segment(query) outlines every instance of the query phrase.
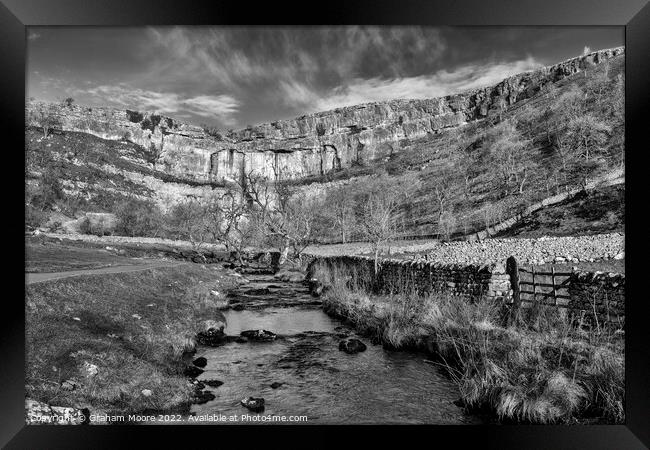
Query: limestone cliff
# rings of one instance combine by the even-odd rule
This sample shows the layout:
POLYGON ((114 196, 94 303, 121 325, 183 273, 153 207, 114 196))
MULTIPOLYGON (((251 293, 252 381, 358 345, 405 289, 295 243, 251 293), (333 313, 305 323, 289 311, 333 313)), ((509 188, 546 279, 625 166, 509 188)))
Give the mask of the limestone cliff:
MULTIPOLYGON (((293 179, 322 174, 357 164, 364 165, 376 159, 382 159, 400 150, 409 139, 419 138, 486 117, 493 111, 501 109, 531 96, 547 83, 554 82, 609 59, 624 56, 624 47, 595 52, 548 67, 510 77, 493 86, 438 98, 418 100, 398 100, 357 105, 264 124, 233 132, 224 137, 212 137, 200 127, 181 123, 172 118, 136 111, 57 105, 56 110, 64 129, 85 132, 112 139, 127 139, 151 151, 152 161, 161 169, 181 179, 203 182, 219 182, 237 179, 244 172, 257 172, 269 178, 280 177, 293 179)), ((35 108, 37 104, 29 104, 27 108, 35 108)))

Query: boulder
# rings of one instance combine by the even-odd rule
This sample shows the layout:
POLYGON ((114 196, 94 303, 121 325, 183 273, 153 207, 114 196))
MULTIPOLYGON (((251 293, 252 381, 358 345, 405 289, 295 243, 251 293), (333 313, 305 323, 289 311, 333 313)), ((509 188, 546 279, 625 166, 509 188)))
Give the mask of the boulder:
POLYGON ((303 272, 292 270, 282 270, 274 275, 274 279, 286 282, 297 283, 304 281, 306 276, 303 272))
POLYGON ((272 341, 276 339, 277 335, 267 330, 248 330, 240 332, 240 336, 244 337, 250 340, 257 341, 272 341))
POLYGON ((202 345, 211 346, 218 346, 223 344, 225 338, 225 334, 223 330, 226 324, 222 321, 208 320, 204 322, 204 331, 198 332, 196 338, 198 343, 202 345))
POLYGON ((208 386, 213 387, 218 387, 224 384, 222 381, 214 379, 211 379, 207 380, 202 380, 202 384, 203 383, 208 386))
POLYGON ((193 378, 205 372, 201 369, 195 366, 188 366, 183 372, 185 376, 193 378))
POLYGON ((348 338, 340 341, 339 346, 339 350, 347 353, 352 354, 365 351, 367 347, 364 343, 357 339, 353 338, 348 338))
POLYGON ((193 365, 197 367, 202 368, 206 367, 207 363, 207 359, 204 357, 197 357, 192 363, 193 365))
POLYGON ((195 404, 203 404, 213 400, 217 397, 209 391, 207 391, 197 390, 194 395, 193 402, 195 404))
POLYGON ((250 397, 241 400, 241 404, 248 409, 253 412, 257 412, 258 413, 263 411, 265 406, 264 407, 265 402, 264 398, 259 398, 250 397))

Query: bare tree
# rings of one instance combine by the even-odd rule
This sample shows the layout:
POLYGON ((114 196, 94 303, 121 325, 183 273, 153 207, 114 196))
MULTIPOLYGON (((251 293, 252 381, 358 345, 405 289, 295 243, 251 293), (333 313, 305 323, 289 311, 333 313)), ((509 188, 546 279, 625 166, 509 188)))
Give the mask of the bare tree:
POLYGON ((529 167, 526 159, 522 153, 530 141, 525 139, 517 129, 515 123, 510 120, 506 120, 490 129, 486 134, 484 145, 491 157, 493 169, 500 177, 502 182, 504 195, 510 195, 510 186, 513 182, 517 187, 517 192, 523 193, 525 184, 529 173, 529 167))
POLYGON ((277 176, 275 181, 270 181, 251 171, 243 176, 239 183, 246 203, 248 216, 259 226, 261 232, 271 244, 277 246, 281 252, 280 263, 285 262, 289 256, 289 251, 293 249, 293 256, 299 256, 312 241, 314 220, 314 202, 300 198, 291 189, 288 183, 277 176))
POLYGON ((433 192, 438 204, 438 223, 440 219, 446 211, 448 202, 451 200, 456 184, 456 174, 451 167, 446 166, 433 175, 430 182, 433 192))
POLYGON ((444 239, 448 240, 454 232, 456 228, 456 219, 454 215, 451 211, 446 211, 440 215, 438 223, 439 233, 444 239))
POLYGON ((567 125, 567 138, 571 147, 587 161, 589 161, 593 154, 597 154, 603 151, 605 147, 611 127, 601 120, 590 114, 586 114, 572 119, 567 125))
POLYGON ((331 216, 340 234, 342 242, 345 243, 349 240, 354 228, 356 222, 355 215, 355 203, 353 191, 348 186, 343 186, 328 192, 326 200, 326 207, 331 212, 331 216))
POLYGON ((400 205, 407 195, 411 186, 407 183, 401 185, 384 176, 377 179, 367 187, 365 192, 360 194, 359 202, 362 206, 359 210, 359 222, 364 235, 372 244, 374 256, 374 264, 375 274, 378 273, 379 266, 378 262, 380 253, 383 246, 395 238, 397 226, 397 219, 400 205))
POLYGON ((56 106, 53 104, 42 104, 42 103, 32 107, 29 111, 27 120, 28 124, 41 128, 43 132, 44 138, 47 138, 51 131, 62 125, 57 112, 56 106))

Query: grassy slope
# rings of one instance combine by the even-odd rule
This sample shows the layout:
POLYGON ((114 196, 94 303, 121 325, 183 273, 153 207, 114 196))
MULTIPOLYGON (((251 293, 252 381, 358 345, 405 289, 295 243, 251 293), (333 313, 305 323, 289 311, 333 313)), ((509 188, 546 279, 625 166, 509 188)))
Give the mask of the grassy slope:
POLYGON ((193 338, 205 320, 223 319, 209 293, 212 288, 222 292, 234 283, 222 270, 188 263, 178 267, 153 269, 140 272, 95 276, 82 276, 30 285, 26 289, 26 391, 28 397, 56 405, 87 407, 94 413, 130 413, 186 407, 193 393, 183 373, 183 351, 193 348, 193 338), (79 386, 73 390, 62 389, 61 382, 73 379, 79 386), (91 376, 87 369, 89 364, 97 365, 97 375, 91 376), (149 389, 154 393, 147 397, 142 394, 142 389, 149 389))
POLYGON ((495 236, 501 238, 509 237, 532 238, 544 236, 568 236, 578 234, 598 234, 624 230, 625 210, 625 185, 617 185, 598 188, 586 194, 540 210, 525 218, 513 227, 495 236))
MULTIPOLYGON (((126 197, 133 195, 152 197, 152 191, 148 186, 130 180, 124 172, 151 176, 166 182, 200 186, 208 184, 179 178, 153 168, 147 161, 147 153, 144 148, 131 142, 102 139, 96 136, 80 132, 62 131, 55 132, 44 140, 41 130, 31 127, 26 129, 25 143, 26 159, 26 181, 29 183, 38 181, 44 168, 52 170, 65 185, 65 189, 78 191, 77 195, 68 196, 66 204, 70 207, 88 211, 102 212, 111 211, 126 197)), ((64 211, 71 214, 75 211, 64 211)), ((212 183, 213 187, 219 185, 212 183)))

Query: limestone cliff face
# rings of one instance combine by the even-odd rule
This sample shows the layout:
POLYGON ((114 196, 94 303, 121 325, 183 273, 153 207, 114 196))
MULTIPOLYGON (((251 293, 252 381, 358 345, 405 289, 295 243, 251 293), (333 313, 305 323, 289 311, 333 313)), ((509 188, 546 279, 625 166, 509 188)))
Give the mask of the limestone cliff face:
POLYGON ((238 179, 243 173, 256 172, 268 178, 280 177, 293 179, 324 174, 330 171, 383 158, 400 151, 403 141, 441 132, 442 130, 487 117, 491 111, 500 109, 531 96, 547 83, 554 82, 624 53, 624 47, 595 52, 535 71, 512 76, 493 86, 444 97, 420 100, 399 100, 359 105, 306 115, 295 119, 272 122, 233 132, 226 137, 216 138, 209 135, 200 127, 181 123, 171 118, 144 113, 104 108, 88 108, 74 105, 57 107, 64 129, 89 132, 105 138, 130 140, 152 151, 158 167, 182 179, 206 182, 220 182, 238 179))

